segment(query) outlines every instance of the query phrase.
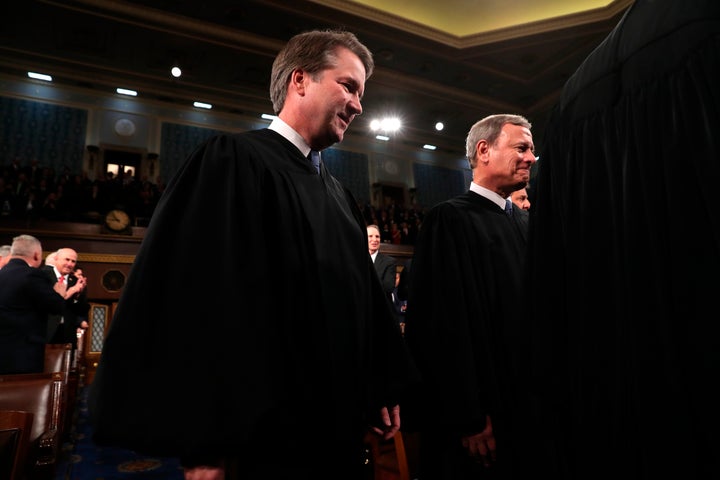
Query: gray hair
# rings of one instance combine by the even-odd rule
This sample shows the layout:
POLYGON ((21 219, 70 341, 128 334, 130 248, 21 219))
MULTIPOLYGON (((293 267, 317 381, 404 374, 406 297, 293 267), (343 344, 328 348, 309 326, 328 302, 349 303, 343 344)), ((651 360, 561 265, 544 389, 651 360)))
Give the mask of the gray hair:
POLYGON ((290 76, 294 70, 300 68, 306 71, 315 79, 317 73, 332 67, 336 64, 338 48, 343 47, 356 54, 363 64, 366 72, 365 81, 370 77, 374 69, 374 61, 371 53, 367 47, 359 41, 353 33, 339 30, 317 30, 299 34, 291 38, 274 60, 272 67, 270 89, 270 96, 275 114, 279 114, 285 103, 290 76))
POLYGON ((42 254, 42 246, 40 240, 33 236, 25 234, 23 234, 13 238, 11 249, 11 255, 26 258, 32 258, 36 253, 40 257, 42 254))
POLYGON ((526 118, 520 115, 510 114, 498 114, 488 116, 475 123, 471 128, 466 139, 466 156, 472 170, 476 165, 476 148, 479 141, 486 140, 490 145, 494 145, 501 133, 503 126, 508 123, 530 129, 532 125, 526 118))

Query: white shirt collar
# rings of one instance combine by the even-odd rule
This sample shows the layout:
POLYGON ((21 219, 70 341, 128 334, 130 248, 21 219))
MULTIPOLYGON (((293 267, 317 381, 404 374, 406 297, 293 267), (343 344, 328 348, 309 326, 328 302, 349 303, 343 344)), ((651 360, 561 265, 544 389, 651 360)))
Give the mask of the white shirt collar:
POLYGON ((469 189, 474 192, 494 202, 503 210, 505 209, 506 199, 502 197, 498 194, 486 188, 479 185, 474 182, 471 182, 469 189))
POLYGON ((376 251, 376 252, 370 255, 373 261, 373 264, 379 252, 379 250, 376 251))
POLYGON ((268 127, 268 129, 275 131, 292 143, 302 152, 303 156, 307 157, 311 149, 302 136, 298 133, 284 121, 276 116, 268 127))

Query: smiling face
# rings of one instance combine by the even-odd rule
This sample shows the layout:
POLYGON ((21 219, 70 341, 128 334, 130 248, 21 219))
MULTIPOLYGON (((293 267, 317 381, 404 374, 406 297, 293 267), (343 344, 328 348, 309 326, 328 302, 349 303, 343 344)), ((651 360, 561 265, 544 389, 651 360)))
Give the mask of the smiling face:
POLYGON ((292 75, 285 107, 279 116, 296 130, 306 141, 313 150, 321 150, 343 140, 345 132, 355 117, 362 113, 361 99, 364 91, 366 72, 362 62, 354 53, 343 47, 337 47, 335 54, 335 62, 333 66, 312 75, 301 69, 296 69, 292 75))
POLYGON ((56 257, 55 264, 56 267, 59 272, 64 275, 68 275, 74 271, 77 261, 77 253, 72 249, 66 248, 58 250, 56 257))
POLYGON ((380 232, 378 228, 374 226, 367 226, 368 244, 368 248, 371 255, 378 251, 381 241, 381 237, 380 232))
POLYGON ((504 198, 508 197, 515 190, 526 185, 530 179, 530 169, 536 162, 532 135, 529 129, 522 126, 506 123, 502 128, 501 132, 496 141, 492 144, 482 141, 478 144, 479 161, 485 165, 482 171, 482 185, 498 193, 504 198))

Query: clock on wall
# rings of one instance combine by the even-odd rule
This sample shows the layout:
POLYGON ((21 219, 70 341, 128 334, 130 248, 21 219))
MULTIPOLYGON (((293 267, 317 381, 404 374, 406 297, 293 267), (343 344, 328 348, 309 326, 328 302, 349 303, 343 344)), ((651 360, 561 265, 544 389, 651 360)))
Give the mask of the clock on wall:
POLYGON ((129 230, 130 224, 130 218, 128 214, 124 211, 120 209, 113 209, 108 212, 105 216, 104 223, 107 228, 111 231, 116 233, 125 232, 129 230))
POLYGON ((133 136, 136 130, 135 122, 125 118, 121 119, 117 120, 114 126, 115 132, 119 135, 125 137, 133 136))

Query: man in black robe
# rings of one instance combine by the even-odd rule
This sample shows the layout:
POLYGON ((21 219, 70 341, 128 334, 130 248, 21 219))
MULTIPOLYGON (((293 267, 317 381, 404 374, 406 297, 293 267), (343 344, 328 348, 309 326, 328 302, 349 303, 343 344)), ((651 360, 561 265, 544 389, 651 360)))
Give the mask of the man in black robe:
POLYGON ((715 380, 720 377, 720 324, 716 318, 720 256, 720 219, 716 203, 720 165, 720 3, 716 1, 636 0, 613 30, 569 79, 548 123, 540 158, 529 233, 529 287, 532 309, 535 389, 542 414, 536 425, 553 437, 534 464, 543 464, 548 478, 588 480, 614 478, 641 480, 662 478, 720 479, 720 396, 715 380))
POLYGON ((407 400, 405 420, 410 406, 413 415, 411 429, 421 431, 420 478, 450 480, 486 478, 510 478, 513 462, 516 388, 522 387, 519 360, 514 359, 524 332, 521 327, 522 281, 526 242, 525 233, 517 218, 517 209, 506 212, 507 196, 528 182, 532 165, 536 162, 530 122, 518 115, 494 115, 477 122, 467 136, 467 155, 473 174, 469 192, 434 206, 425 217, 415 248, 411 273, 405 336, 424 381, 422 388, 407 400))
POLYGON ((104 347, 90 397, 95 442, 182 458, 186 479, 283 478, 310 479, 359 478, 364 472, 362 439, 371 424, 375 433, 390 439, 399 429, 398 398, 416 374, 367 252, 366 230, 355 199, 320 163, 316 170, 308 156, 340 141, 353 118, 363 112, 360 101, 374 64, 370 53, 352 33, 317 31, 294 36, 273 62, 270 94, 278 117, 267 129, 214 137, 198 147, 172 180, 158 205, 123 292, 104 347), (198 266, 177 260, 191 257, 198 266))

